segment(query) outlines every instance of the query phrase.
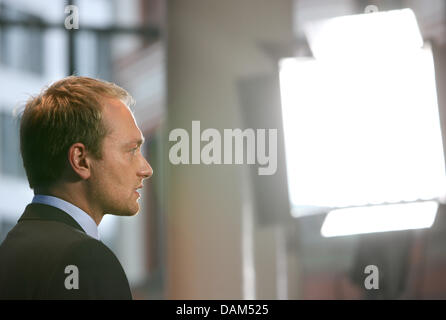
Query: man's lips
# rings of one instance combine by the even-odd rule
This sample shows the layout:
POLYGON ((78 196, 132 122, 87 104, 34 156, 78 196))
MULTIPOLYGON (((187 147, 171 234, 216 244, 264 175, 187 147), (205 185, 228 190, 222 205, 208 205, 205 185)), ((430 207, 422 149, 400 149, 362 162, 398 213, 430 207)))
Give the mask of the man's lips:
POLYGON ((138 186, 135 190, 135 192, 138 196, 139 198, 140 196, 140 192, 139 194, 138 189, 142 189, 143 185, 142 184, 138 186))

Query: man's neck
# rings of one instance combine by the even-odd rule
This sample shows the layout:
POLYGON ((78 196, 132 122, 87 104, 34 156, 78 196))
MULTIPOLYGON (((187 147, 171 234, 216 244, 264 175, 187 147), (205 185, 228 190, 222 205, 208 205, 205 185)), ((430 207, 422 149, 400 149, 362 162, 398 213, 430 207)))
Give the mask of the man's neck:
POLYGON ((77 190, 73 190, 73 188, 68 188, 62 185, 58 185, 50 188, 44 188, 36 189, 35 192, 36 196, 38 194, 52 196, 59 198, 68 202, 78 207, 84 211, 95 221, 96 225, 99 225, 104 215, 99 209, 95 209, 89 202, 85 193, 83 190, 79 190, 81 188, 76 188, 77 190))

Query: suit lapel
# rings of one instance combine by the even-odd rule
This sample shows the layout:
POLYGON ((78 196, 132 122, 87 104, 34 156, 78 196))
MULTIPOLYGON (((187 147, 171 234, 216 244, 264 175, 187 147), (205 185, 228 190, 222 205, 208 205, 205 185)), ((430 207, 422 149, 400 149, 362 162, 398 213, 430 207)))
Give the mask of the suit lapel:
POLYGON ((59 222, 64 223, 85 233, 85 232, 82 228, 70 215, 63 211, 59 209, 49 205, 37 203, 30 203, 26 208, 24 212, 18 221, 18 222, 28 220, 38 220, 55 221, 59 222))

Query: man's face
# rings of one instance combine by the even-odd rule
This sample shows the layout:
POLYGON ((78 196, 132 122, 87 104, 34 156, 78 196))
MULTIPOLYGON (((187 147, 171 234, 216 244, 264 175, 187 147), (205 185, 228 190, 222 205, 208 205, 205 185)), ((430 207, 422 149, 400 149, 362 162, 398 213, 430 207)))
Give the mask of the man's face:
POLYGON ((102 144, 102 159, 92 160, 90 184, 91 195, 94 202, 102 212, 110 214, 125 216, 130 216, 136 214, 139 210, 139 205, 138 200, 140 196, 137 189, 142 187, 142 179, 149 178, 153 173, 152 169, 141 153, 141 146, 144 139, 131 112, 126 105, 117 99, 110 99, 105 102, 103 113, 103 120, 109 132, 105 137, 102 144))

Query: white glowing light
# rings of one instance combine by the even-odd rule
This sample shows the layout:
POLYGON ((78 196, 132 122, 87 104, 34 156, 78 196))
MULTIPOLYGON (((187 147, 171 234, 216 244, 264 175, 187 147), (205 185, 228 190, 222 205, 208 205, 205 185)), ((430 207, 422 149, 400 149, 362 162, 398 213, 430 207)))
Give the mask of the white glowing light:
MULTIPOLYGON (((360 15, 352 19, 348 17, 336 18, 336 24, 343 25, 342 19, 347 19, 345 26, 355 35, 353 21, 359 22, 358 29, 375 26, 384 40, 374 34, 373 48, 382 54, 375 55, 367 50, 357 49, 355 45, 364 45, 360 42, 341 40, 342 45, 350 48, 334 50, 330 41, 326 47, 319 41, 332 31, 319 27, 318 48, 320 59, 300 58, 285 59, 281 61, 280 74, 282 109, 290 200, 293 207, 343 207, 437 199, 444 195, 445 185, 445 167, 436 92, 433 58, 429 47, 420 48, 418 27, 411 11, 403 10, 395 14, 384 14, 380 20, 380 13, 360 15), (400 32, 409 33, 395 44, 384 34, 391 31, 378 26, 382 21, 393 22, 400 32), (406 24, 407 30, 401 27, 406 24), (400 51, 396 49, 400 43, 400 51)), ((350 33, 347 33, 331 35, 346 38, 350 33)), ((302 210, 292 210, 300 215, 304 214, 302 210)), ((333 29, 340 33, 339 25, 333 29)))
POLYGON ((376 232, 430 228, 434 222, 438 207, 438 203, 431 201, 425 202, 376 206, 339 209, 333 210, 327 216, 321 230, 321 234, 325 237, 345 236, 346 235, 371 233, 376 232))

